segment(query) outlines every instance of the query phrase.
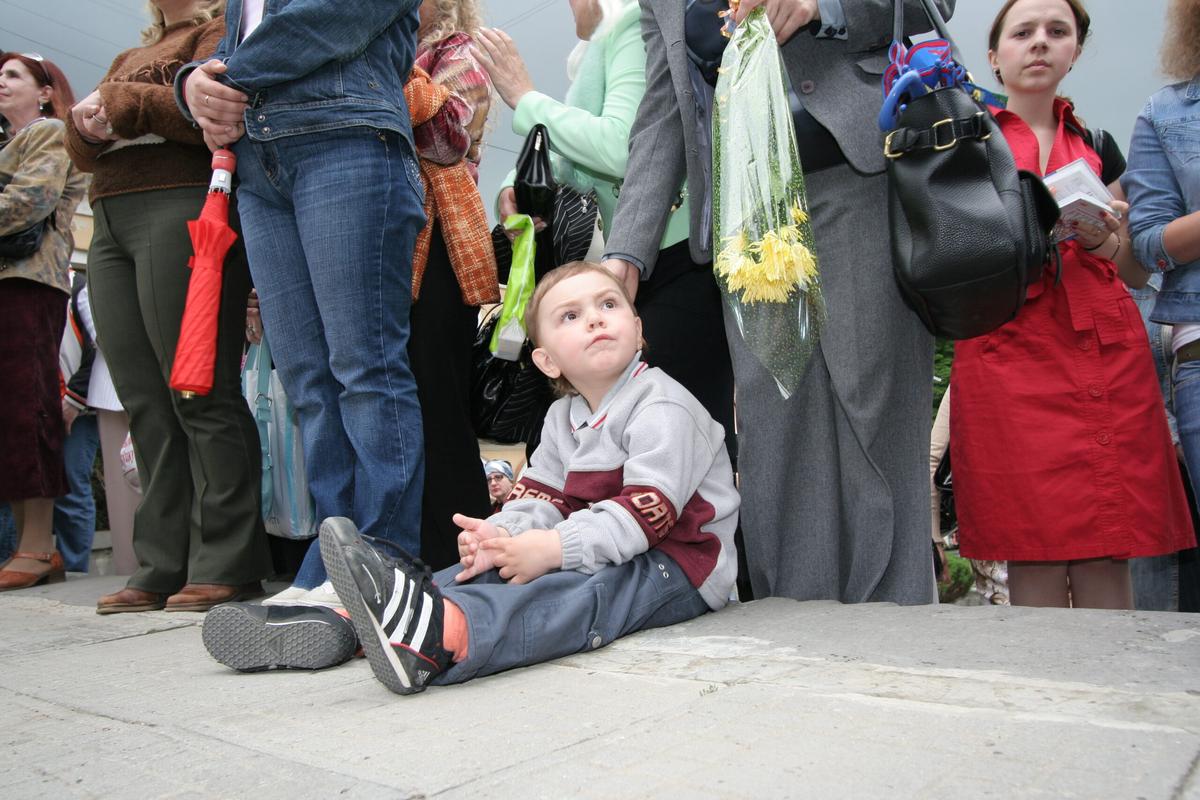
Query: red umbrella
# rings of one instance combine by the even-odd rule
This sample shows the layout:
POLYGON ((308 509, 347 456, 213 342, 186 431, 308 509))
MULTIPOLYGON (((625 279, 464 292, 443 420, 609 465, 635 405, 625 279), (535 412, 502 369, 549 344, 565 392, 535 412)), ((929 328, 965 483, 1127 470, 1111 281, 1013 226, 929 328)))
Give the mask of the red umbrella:
POLYGON ((236 159, 231 151, 223 149, 214 152, 212 162, 213 174, 206 201, 199 218, 188 222, 194 253, 187 265, 192 269, 185 308, 169 386, 188 398, 209 393, 212 389, 217 340, 217 331, 224 261, 227 252, 237 239, 237 235, 228 225, 228 205, 236 159))

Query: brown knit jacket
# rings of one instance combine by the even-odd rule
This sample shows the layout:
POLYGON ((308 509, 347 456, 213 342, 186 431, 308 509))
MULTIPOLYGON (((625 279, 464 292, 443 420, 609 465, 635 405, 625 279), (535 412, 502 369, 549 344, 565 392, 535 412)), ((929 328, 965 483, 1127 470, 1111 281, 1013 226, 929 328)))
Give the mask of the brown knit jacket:
POLYGON ((220 17, 201 25, 185 22, 168 27, 158 43, 125 51, 118 55, 98 88, 113 131, 122 141, 93 144, 84 140, 69 118, 66 148, 77 168, 94 174, 90 195, 91 199, 147 190, 209 185, 211 156, 203 142, 201 131, 185 119, 176 105, 173 86, 174 76, 183 65, 212 55, 224 33, 224 19, 220 17))
MULTIPOLYGON (((451 264, 459 284, 464 304, 475 306, 500 300, 496 261, 484 208, 476 185, 466 161, 461 158, 451 165, 442 165, 421 157, 419 165, 425 188, 425 211, 428 221, 416 240, 413 257, 413 297, 418 298, 435 221, 439 223, 451 264)), ((404 91, 414 129, 432 119, 453 95, 450 89, 431 81, 429 75, 419 67, 414 67, 404 91)))

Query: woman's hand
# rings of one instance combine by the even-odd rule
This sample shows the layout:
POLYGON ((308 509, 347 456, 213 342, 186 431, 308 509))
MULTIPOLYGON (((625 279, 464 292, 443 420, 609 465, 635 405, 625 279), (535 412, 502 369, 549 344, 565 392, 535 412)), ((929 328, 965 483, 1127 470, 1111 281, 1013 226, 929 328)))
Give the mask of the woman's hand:
MULTIPOLYGON (((502 224, 509 216, 520 213, 517 207, 514 187, 504 187, 498 197, 498 206, 500 218, 502 224)), ((541 217, 531 216, 535 232, 540 232, 546 228, 546 224, 541 217)), ((510 242, 516 239, 518 232, 505 227, 504 232, 510 242)))
POLYGON ((256 289, 252 289, 248 295, 246 315, 246 338, 250 344, 258 344, 262 343, 264 329, 262 324, 258 297, 256 289))
MULTIPOLYGON (((1103 213, 1103 225, 1097 225, 1084 221, 1073 221, 1070 226, 1081 246, 1088 251, 1102 251, 1097 254, 1111 259, 1115 254, 1106 250, 1103 246, 1108 240, 1120 231, 1121 223, 1117 217, 1111 214, 1103 213)), ((1124 216, 1128 210, 1128 203, 1114 199, 1110 204, 1115 213, 1124 216)))
POLYGON ((514 42, 508 34, 498 29, 481 28, 476 37, 476 44, 471 47, 472 54, 489 75, 494 86, 504 102, 513 110, 524 95, 534 89, 524 62, 514 42))
POLYGON ((204 139, 210 148, 215 150, 237 141, 244 134, 243 115, 248 106, 248 98, 241 92, 219 82, 213 77, 224 73, 227 68, 223 62, 213 59, 201 65, 189 74, 184 84, 184 98, 189 110, 204 134, 204 139))
POLYGON ((785 43, 801 28, 820 18, 820 14, 817 0, 741 0, 734 15, 735 22, 740 24, 756 7, 765 6, 768 19, 780 45, 785 43))
POLYGON ((62 403, 62 412, 66 433, 69 435, 75 421, 81 413, 79 409, 64 397, 62 403))
POLYGON ((118 139, 110 126, 100 93, 96 90, 71 108, 72 119, 76 128, 84 140, 94 144, 99 144, 118 139))

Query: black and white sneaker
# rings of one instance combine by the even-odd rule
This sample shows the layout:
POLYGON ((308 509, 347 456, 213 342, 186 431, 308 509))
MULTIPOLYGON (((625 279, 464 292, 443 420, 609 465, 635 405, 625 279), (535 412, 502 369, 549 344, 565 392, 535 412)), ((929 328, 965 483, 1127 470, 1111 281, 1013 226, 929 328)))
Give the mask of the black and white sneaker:
POLYGON ((324 520, 320 528, 320 547, 324 564, 338 596, 348 611, 375 676, 394 693, 407 694, 422 691, 431 679, 451 664, 451 655, 442 647, 443 625, 443 596, 433 582, 430 569, 389 542, 364 538, 350 519, 335 517, 324 520), (385 556, 377 547, 393 547, 398 557, 385 556))
POLYGON ((339 665, 352 658, 359 647, 353 624, 332 609, 295 606, 264 606, 257 604, 237 602, 218 605, 207 613, 203 621, 202 640, 207 650, 216 661, 235 670, 253 672, 274 669, 298 669, 315 670, 339 665))

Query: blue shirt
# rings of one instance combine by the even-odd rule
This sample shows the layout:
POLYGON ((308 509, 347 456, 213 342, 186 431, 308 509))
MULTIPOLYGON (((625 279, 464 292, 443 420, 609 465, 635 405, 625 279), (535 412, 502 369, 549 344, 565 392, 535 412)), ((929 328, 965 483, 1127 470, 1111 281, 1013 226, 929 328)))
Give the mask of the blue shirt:
POLYGON ((1162 241, 1165 228, 1174 220, 1200 210, 1200 76, 1190 81, 1164 87, 1150 98, 1136 121, 1126 171, 1120 181, 1130 203, 1128 223, 1136 256, 1146 269, 1163 273, 1163 283, 1151 316, 1158 323, 1200 323, 1200 261, 1178 262, 1166 250, 1162 241))

